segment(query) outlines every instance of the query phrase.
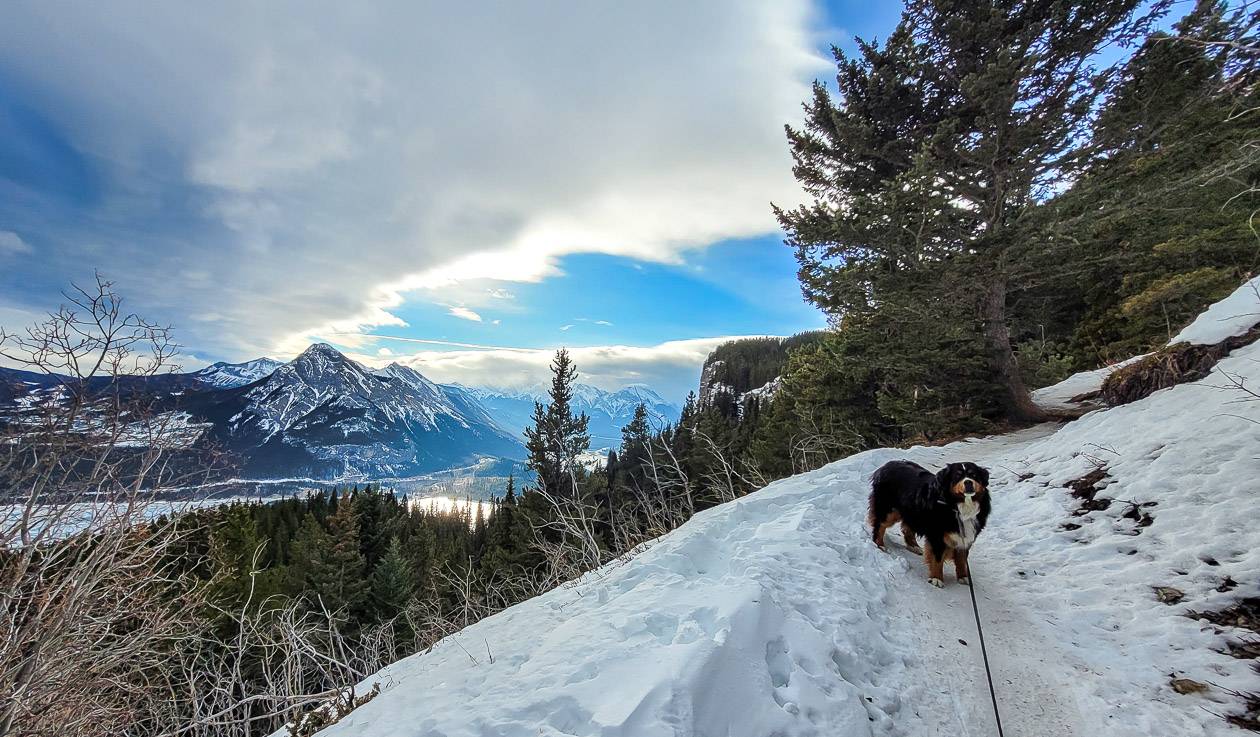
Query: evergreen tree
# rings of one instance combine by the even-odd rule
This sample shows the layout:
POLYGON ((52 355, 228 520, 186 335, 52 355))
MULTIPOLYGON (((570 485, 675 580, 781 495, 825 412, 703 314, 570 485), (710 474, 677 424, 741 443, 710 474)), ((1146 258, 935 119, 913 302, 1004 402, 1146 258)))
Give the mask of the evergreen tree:
POLYGON ((305 579, 311 594, 318 597, 330 611, 344 610, 353 614, 359 612, 368 595, 369 583, 366 579, 366 566, 360 547, 358 519, 354 512, 353 501, 348 495, 339 502, 334 512, 328 519, 327 534, 313 536, 312 555, 307 564, 305 579))
POLYGON ((391 538, 384 555, 374 568, 371 579, 371 597, 376 610, 376 617, 381 620, 391 619, 402 613, 413 595, 415 584, 411 568, 406 558, 400 539, 396 536, 391 538))
POLYGON ((259 582, 252 576, 257 563, 257 570, 265 569, 268 563, 266 539, 260 531, 255 516, 257 510, 246 504, 232 504, 223 509, 219 520, 210 537, 210 557, 213 568, 221 574, 216 578, 212 595, 215 600, 233 609, 243 604, 250 595, 253 585, 255 601, 260 601, 273 591, 257 590, 259 582))
POLYGON ((622 428, 622 440, 618 462, 626 483, 633 487, 641 486, 646 475, 649 461, 651 432, 645 404, 641 403, 636 406, 631 422, 622 428))
POLYGON ((1230 16, 1222 3, 1203 0, 1168 33, 1153 33, 1126 64, 1100 116, 1093 137, 1096 154, 1087 173, 1037 214, 1036 249, 1027 257, 1030 284, 1021 309, 1023 322, 1043 327, 1083 369, 1143 352, 1163 343, 1204 308, 1230 292, 1255 269, 1258 242, 1252 228, 1252 215, 1260 205, 1254 183, 1260 176, 1260 168, 1250 152, 1258 131, 1254 111, 1259 101, 1253 84, 1258 58, 1227 44, 1204 44, 1197 39, 1229 37, 1237 33, 1238 18, 1230 16))
POLYGON ((318 581, 326 577, 322 570, 332 543, 327 531, 316 517, 314 512, 308 511, 304 516, 291 546, 291 555, 286 578, 286 591, 295 596, 312 590, 318 581))
MULTIPOLYGON (((1081 162, 1079 146, 1106 79, 1089 67, 1104 44, 1126 42, 1153 17, 1139 12, 1142 0, 1103 0, 1087 3, 992 0, 909 0, 899 26, 883 46, 861 41, 857 59, 837 50, 839 104, 822 84, 816 84, 803 131, 788 129, 796 175, 814 202, 793 211, 775 209, 797 252, 804 295, 844 324, 877 311, 889 327, 870 326, 880 334, 911 335, 930 342, 943 325, 953 337, 930 348, 947 360, 929 367, 943 377, 932 388, 945 389, 956 381, 947 373, 962 363, 982 361, 1005 415, 1027 419, 1041 415, 1028 396, 1011 343, 1007 312, 1013 250, 1019 245, 1023 217, 1081 162), (981 354, 958 352, 977 345, 981 354)), ((899 366, 922 365, 925 356, 913 354, 920 342, 910 342, 899 366)))
POLYGON ((577 461, 578 455, 589 448, 590 438, 588 431, 589 418, 584 414, 574 414, 572 408, 572 394, 577 375, 577 371, 566 349, 560 349, 551 365, 553 377, 549 393, 549 402, 545 407, 540 403, 535 403, 532 425, 525 430, 527 440, 528 466, 537 476, 539 486, 554 495, 571 496, 577 493, 573 478, 582 471, 577 461))

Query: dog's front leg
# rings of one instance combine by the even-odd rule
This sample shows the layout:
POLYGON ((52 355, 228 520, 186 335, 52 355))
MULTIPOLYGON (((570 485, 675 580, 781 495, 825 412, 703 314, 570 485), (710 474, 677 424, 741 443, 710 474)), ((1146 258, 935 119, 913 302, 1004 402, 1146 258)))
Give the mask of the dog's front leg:
POLYGON ((929 583, 934 586, 939 588, 943 588, 944 543, 938 544, 934 540, 929 540, 923 547, 924 551, 924 558, 929 570, 929 583))
POLYGON ((969 549, 956 549, 954 552, 954 557, 956 569, 956 573, 959 583, 970 585, 969 560, 968 562, 969 553, 969 549))

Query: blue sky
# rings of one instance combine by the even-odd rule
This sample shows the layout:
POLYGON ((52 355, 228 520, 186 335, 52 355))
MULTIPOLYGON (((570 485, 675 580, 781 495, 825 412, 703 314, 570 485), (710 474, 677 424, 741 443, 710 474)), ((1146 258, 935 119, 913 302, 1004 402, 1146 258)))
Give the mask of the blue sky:
POLYGON ((7 3, 0 13, 0 326, 17 328, 57 305, 61 288, 98 270, 116 281, 134 309, 175 326, 188 368, 210 361, 293 355, 312 340, 328 340, 366 362, 403 360, 442 380, 511 386, 541 379, 551 349, 573 347, 588 380, 607 387, 644 380, 675 400, 694 384, 703 355, 727 336, 794 333, 826 324, 798 294, 792 253, 782 244, 768 204, 798 201, 781 125, 796 121, 811 80, 831 77, 828 44, 851 47, 852 35, 885 35, 896 21, 898 3, 800 2, 751 3, 509 4, 475 13, 415 7, 226 3, 189 10, 160 5, 7 3))

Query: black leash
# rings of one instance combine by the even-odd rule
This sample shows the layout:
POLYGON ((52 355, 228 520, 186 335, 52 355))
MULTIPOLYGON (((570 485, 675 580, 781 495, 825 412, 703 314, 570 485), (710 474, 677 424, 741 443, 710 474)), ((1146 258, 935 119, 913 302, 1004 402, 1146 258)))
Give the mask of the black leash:
POLYGON ((971 593, 971 597, 983 659, 997 727, 998 737, 1004 737, 991 671, 980 618, 975 590, 975 578, 973 572, 968 571, 970 580, 968 586, 971 593))

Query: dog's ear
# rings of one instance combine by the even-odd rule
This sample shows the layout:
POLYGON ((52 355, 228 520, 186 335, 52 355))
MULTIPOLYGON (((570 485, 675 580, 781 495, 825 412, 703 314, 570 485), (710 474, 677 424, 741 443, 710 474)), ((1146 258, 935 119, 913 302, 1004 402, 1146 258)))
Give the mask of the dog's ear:
POLYGON ((952 463, 944 467, 939 471, 935 475, 937 483, 938 489, 942 491, 948 490, 953 473, 953 468, 952 463))
POLYGON ((989 484, 990 475, 988 470, 975 464, 971 464, 976 473, 976 480, 980 481, 986 488, 989 484))

